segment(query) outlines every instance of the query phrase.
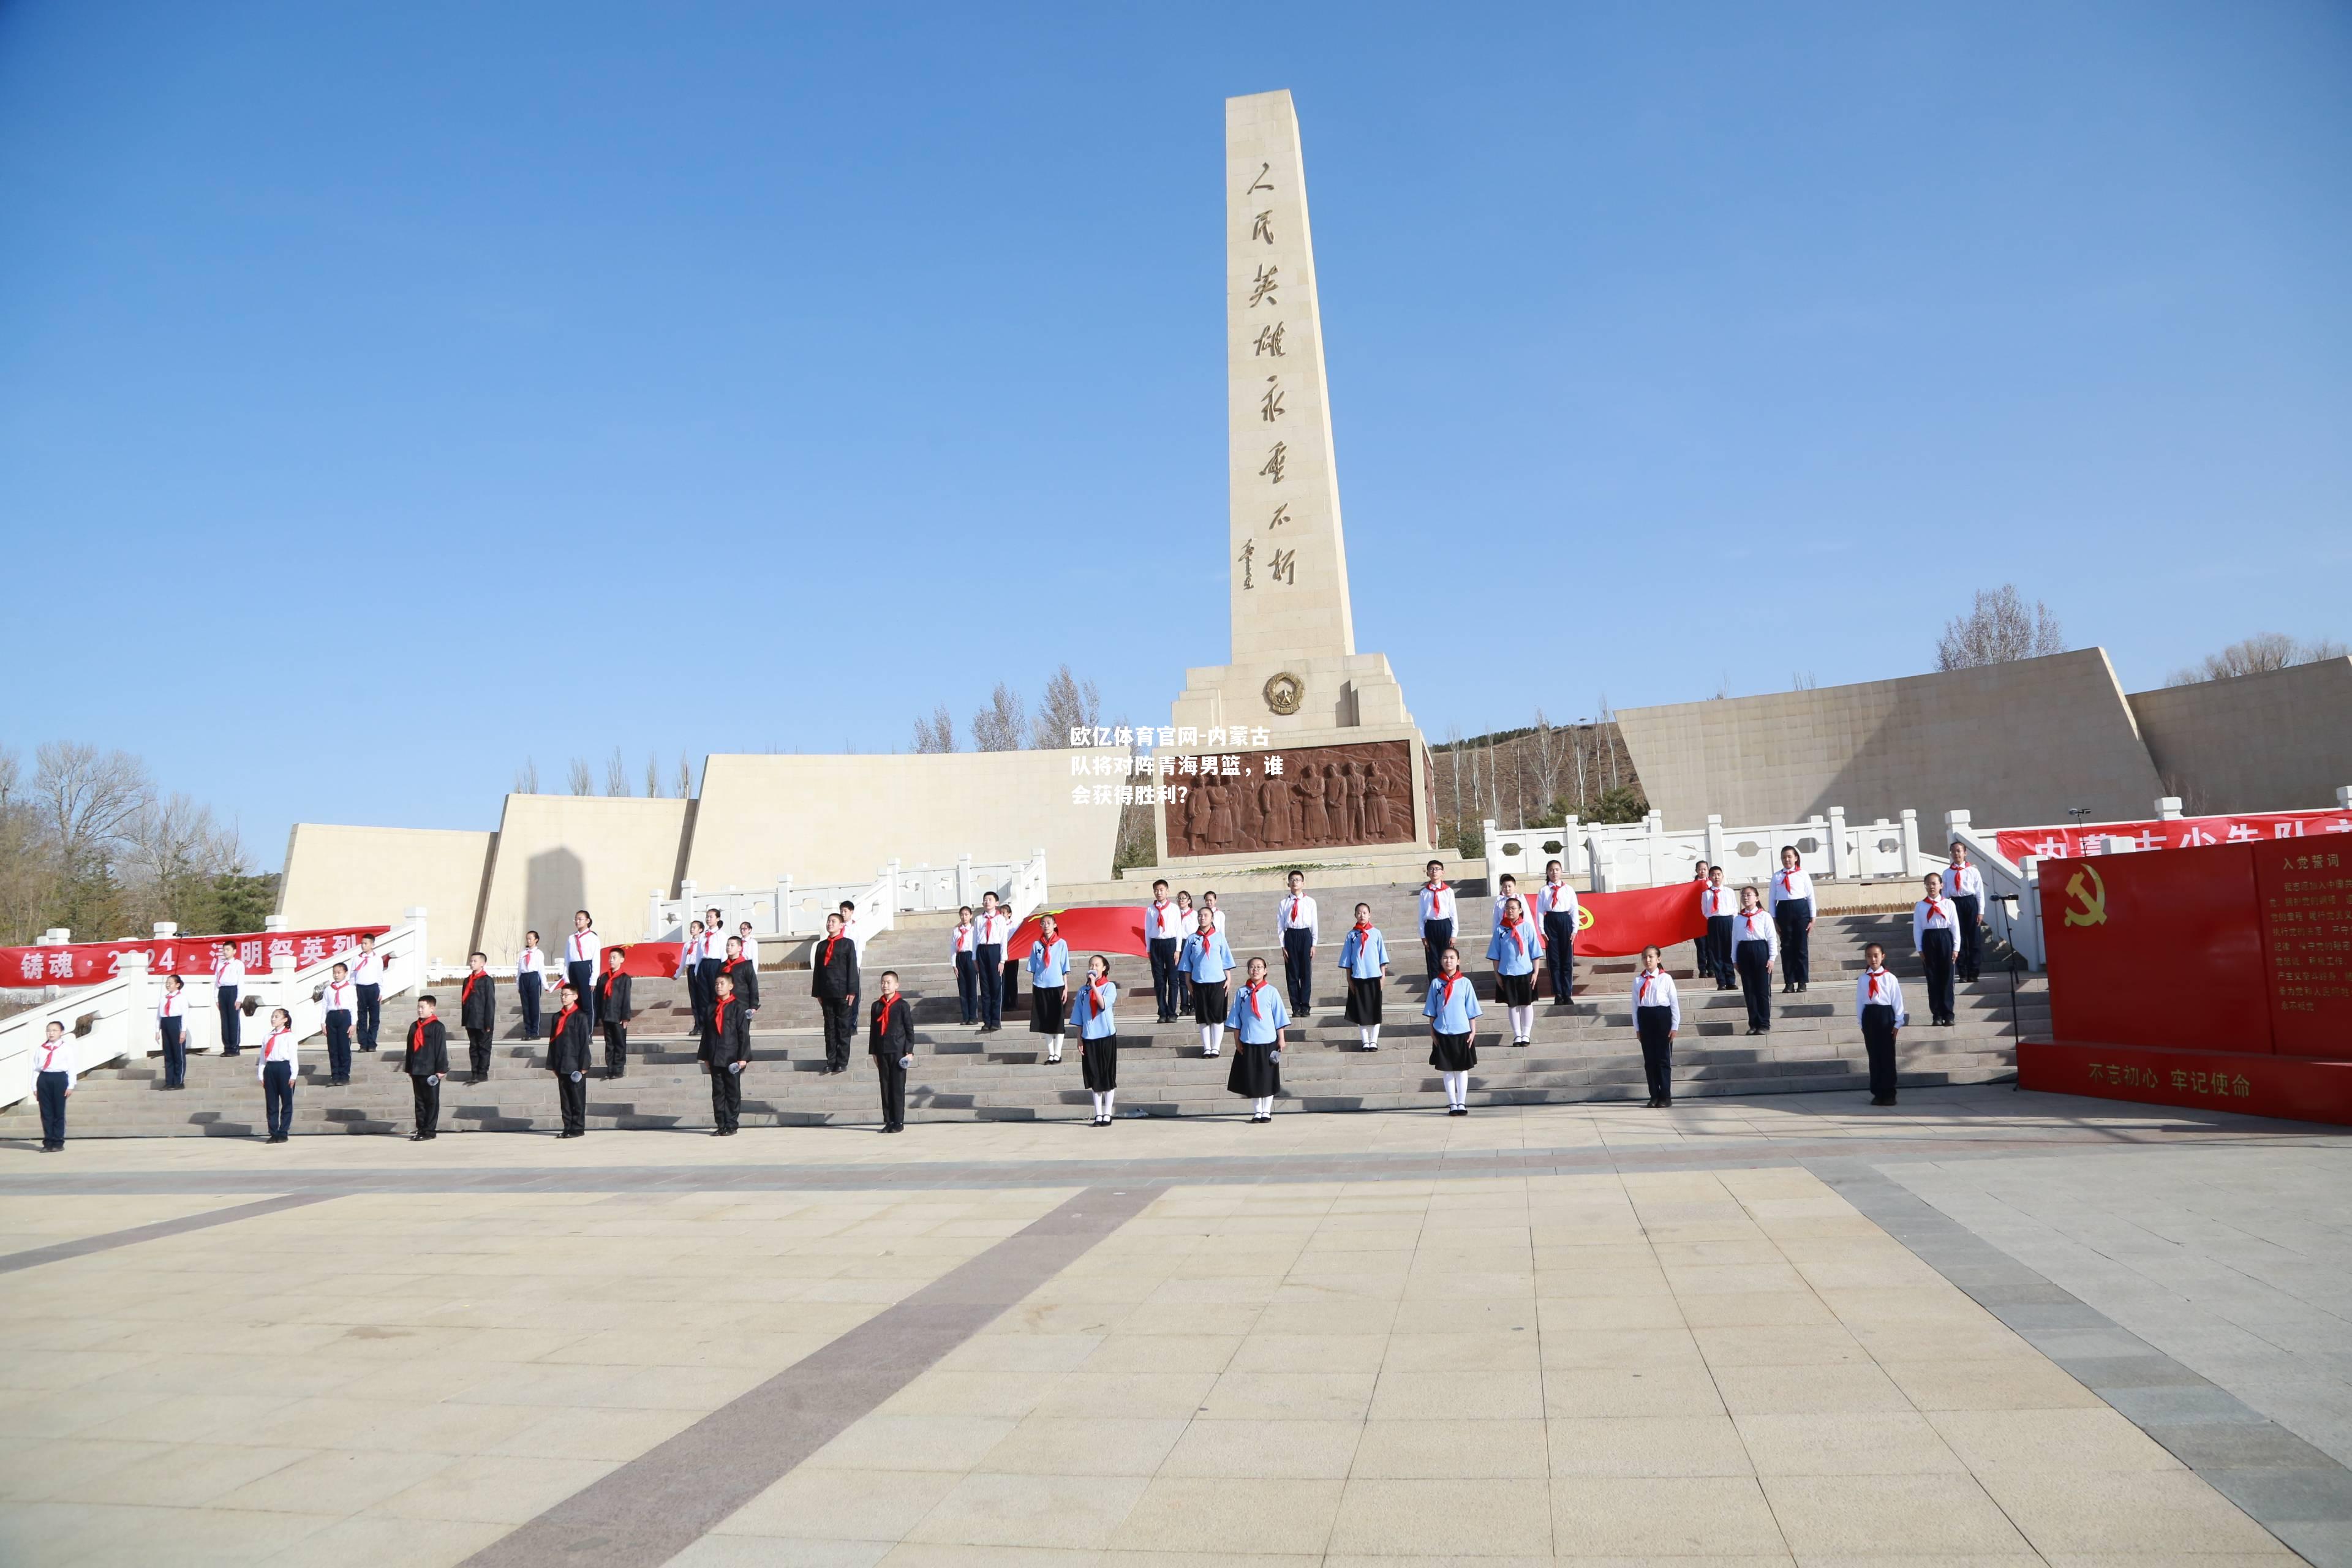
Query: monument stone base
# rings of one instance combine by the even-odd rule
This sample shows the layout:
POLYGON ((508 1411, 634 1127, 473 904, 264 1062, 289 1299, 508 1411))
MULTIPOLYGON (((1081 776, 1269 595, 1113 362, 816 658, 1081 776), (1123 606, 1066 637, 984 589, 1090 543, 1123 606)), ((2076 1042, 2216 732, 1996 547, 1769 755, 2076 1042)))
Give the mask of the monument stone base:
MULTIPOLYGON (((1303 863, 1374 867, 1412 864, 1434 844, 1434 800, 1426 749, 1419 730, 1409 722, 1279 731, 1264 748, 1202 749, 1195 773, 1161 773, 1183 790, 1184 799, 1155 806, 1156 860, 1162 870, 1303 863), (1233 758, 1238 772, 1223 771, 1225 758, 1233 758)), ((1181 748, 1162 748, 1162 756, 1183 756, 1181 748)))

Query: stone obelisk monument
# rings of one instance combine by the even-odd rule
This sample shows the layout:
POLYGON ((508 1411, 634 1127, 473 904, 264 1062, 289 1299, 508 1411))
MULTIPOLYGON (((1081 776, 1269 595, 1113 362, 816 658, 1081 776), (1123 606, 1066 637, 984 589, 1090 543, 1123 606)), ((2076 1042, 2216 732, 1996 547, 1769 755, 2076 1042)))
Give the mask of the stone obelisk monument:
POLYGON ((1197 786, 1160 810, 1160 859, 1232 856, 1262 861, 1269 851, 1426 845, 1431 832, 1425 750, 1384 655, 1357 652, 1353 629, 1315 266, 1297 113, 1287 90, 1227 99, 1225 130, 1231 663, 1190 670, 1171 721, 1200 737, 1189 749, 1244 754, 1244 773, 1197 786))

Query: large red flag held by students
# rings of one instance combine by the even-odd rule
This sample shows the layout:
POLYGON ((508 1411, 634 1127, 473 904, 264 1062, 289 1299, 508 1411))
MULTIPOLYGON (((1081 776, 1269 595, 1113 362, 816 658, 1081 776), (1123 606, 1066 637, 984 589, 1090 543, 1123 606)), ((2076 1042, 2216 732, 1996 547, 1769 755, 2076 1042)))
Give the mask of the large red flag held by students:
MULTIPOLYGON (((1070 949, 1072 970, 1083 973, 1086 956, 1095 952, 1148 958, 1150 950, 1145 932, 1145 910, 1140 907, 1085 907, 1049 911, 1057 921, 1058 934, 1070 949)), ((1042 915, 1032 915, 1021 923, 1004 948, 1006 960, 1024 963, 1041 932, 1042 915)))
POLYGON ((1664 948, 1704 936, 1707 924, 1699 906, 1703 884, 1685 882, 1657 889, 1581 894, 1579 898, 1579 928, 1575 944, 1579 957, 1635 956, 1649 943, 1664 948))
POLYGON ((680 942, 646 942, 609 945, 604 951, 604 972, 654 978, 675 978, 678 976, 684 943, 680 942), (615 963, 615 954, 620 955, 620 962, 615 963))

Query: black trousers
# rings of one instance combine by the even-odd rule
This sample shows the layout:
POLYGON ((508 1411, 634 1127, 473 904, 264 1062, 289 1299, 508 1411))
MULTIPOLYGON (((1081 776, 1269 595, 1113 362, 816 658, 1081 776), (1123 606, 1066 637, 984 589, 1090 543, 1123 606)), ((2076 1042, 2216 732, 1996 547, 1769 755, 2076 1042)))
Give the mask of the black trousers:
MULTIPOLYGON (((378 1048, 382 1013, 381 985, 356 984, 354 988, 357 1008, 355 1020, 358 1046, 362 1051, 373 1052, 378 1048)), ((349 1076, 347 1069, 341 1076, 349 1076)))
POLYGON ((883 1121, 886 1130, 898 1130, 904 1126, 907 1070, 896 1057, 877 1056, 872 1058, 877 1066, 883 1121))
POLYGON ((1672 1041, 1672 1009, 1661 1006, 1644 1006, 1635 1009, 1635 1022, 1650 1097, 1655 1100, 1671 1101, 1672 1041))
POLYGON ((992 1028, 1001 1026, 1003 994, 1003 944, 980 944, 976 950, 976 976, 981 1023, 992 1028))
POLYGON ((337 1009, 325 1015, 325 1029, 330 1080, 339 1082, 349 1079, 352 1067, 352 1013, 337 1009))
POLYGON ((1951 931, 1938 928, 1926 931, 1922 937, 1922 954, 1926 975, 1926 984, 1931 1019, 1937 1023, 1949 1023, 1955 1016, 1954 991, 1954 944, 1951 931))
POLYGON ((266 1120, 268 1134, 274 1137, 290 1135, 295 1081, 291 1063, 280 1060, 264 1063, 262 1074, 266 1120))
POLYGON ((1304 1017, 1311 1009, 1313 956, 1314 952, 1313 931, 1291 928, 1282 932, 1286 986, 1291 1011, 1296 1017, 1304 1017))
POLYGON ((979 972, 975 954, 966 952, 958 952, 954 955, 960 1020, 967 1026, 979 1022, 979 972))
POLYGON ((556 1080, 562 1130, 567 1132, 585 1132, 587 1087, 584 1073, 576 1082, 570 1072, 559 1071, 553 1074, 556 1080))
POLYGON ((857 997, 821 1000, 825 1057, 829 1068, 845 1068, 856 1032, 857 1019, 857 997))
POLYGON ((1733 917, 1727 915, 1706 916, 1708 929, 1704 950, 1706 961, 1703 967, 1714 979, 1718 987, 1728 989, 1734 983, 1732 965, 1732 939, 1733 917))
POLYGON ((239 1051, 241 1036, 241 1015, 237 1006, 239 993, 236 987, 226 987, 217 990, 218 1023, 221 1045, 225 1055, 235 1055, 239 1051))
POLYGON ((1959 980, 1971 983, 1979 979, 1981 958, 1980 900, 1976 895, 1955 895, 1954 900, 1959 929, 1959 940, 1955 970, 1959 980))
POLYGON ((1775 909, 1773 916, 1779 935, 1784 983, 1801 985, 1809 984, 1809 927, 1813 918, 1813 900, 1785 900, 1775 909))
POLYGON ((187 1057, 187 1048, 184 1030, 184 1019, 179 1016, 164 1017, 159 1021, 164 1063, 164 1086, 170 1089, 179 1089, 184 1086, 187 1057))
POLYGON ((1544 933, 1547 945, 1547 962, 1555 1004, 1564 1004, 1571 1001, 1574 989, 1576 920, 1564 912, 1549 912, 1544 917, 1544 933))
POLYGON ((415 1132, 426 1138, 436 1136, 440 1100, 440 1086, 428 1076, 411 1076, 415 1132))
POLYGON ((486 1078, 490 1070, 492 1053, 492 1029, 485 1028, 467 1028, 470 1068, 475 1076, 486 1078))
POLYGON ((537 970, 526 973, 518 973, 517 992, 523 1034, 528 1039, 541 1039, 541 1003, 543 988, 543 976, 537 970))
POLYGON ((68 1091, 71 1086, 71 1075, 63 1071, 51 1070, 37 1074, 37 1092, 44 1148, 62 1147, 66 1140, 66 1106, 68 1091))
POLYGON ((1735 966, 1744 992, 1749 1027, 1769 1030, 1771 1019, 1769 945, 1759 939, 1737 942, 1734 950, 1735 966))
POLYGON ((1150 960, 1153 977, 1157 1020, 1163 1023, 1175 1020, 1181 1001, 1176 965, 1181 944, 1175 938, 1153 938, 1149 940, 1150 960))
POLYGON ((706 1030, 709 1022, 709 996, 700 964, 685 965, 683 976, 688 991, 694 1034, 698 1037, 706 1030))
POLYGON ((578 996, 578 1006, 586 1016, 592 1032, 598 1025, 594 984, 595 963, 590 961, 567 963, 566 976, 578 996))
POLYGON ((604 1064, 608 1077, 621 1077, 625 1071, 627 1061, 627 1038, 625 1024, 608 1019, 601 1026, 604 1042, 604 1064))
POLYGON ((719 1131, 730 1132, 736 1131, 739 1125, 741 1101, 741 1076, 740 1071, 730 1070, 730 1064, 713 1062, 710 1066, 711 1092, 714 1121, 719 1131))
POLYGON ((1451 920, 1423 921, 1422 931, 1427 975, 1433 979, 1440 974, 1440 958, 1444 949, 1454 942, 1454 922, 1451 920))
POLYGON ((1896 1028, 1893 1005, 1886 1004, 1874 1004, 1864 1007, 1861 1022, 1868 1057, 1870 1090, 1874 1098, 1891 1098, 1896 1093, 1896 1028))

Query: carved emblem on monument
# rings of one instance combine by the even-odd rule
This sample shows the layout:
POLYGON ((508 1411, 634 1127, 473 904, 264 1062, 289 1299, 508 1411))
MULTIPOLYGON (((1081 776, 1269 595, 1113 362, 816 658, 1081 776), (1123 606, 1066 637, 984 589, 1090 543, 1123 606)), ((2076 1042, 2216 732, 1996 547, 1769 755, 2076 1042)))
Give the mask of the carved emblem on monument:
POLYGON ((1412 758, 1408 742, 1402 740, 1243 754, 1246 772, 1241 776, 1202 776, 1168 813, 1169 848, 1171 855, 1215 855, 1410 842, 1414 838, 1411 785, 1412 758))
POLYGON ((1278 715, 1287 716, 1299 712, 1303 700, 1305 687, 1301 678, 1286 670, 1266 680, 1264 689, 1264 697, 1269 710, 1278 715))

